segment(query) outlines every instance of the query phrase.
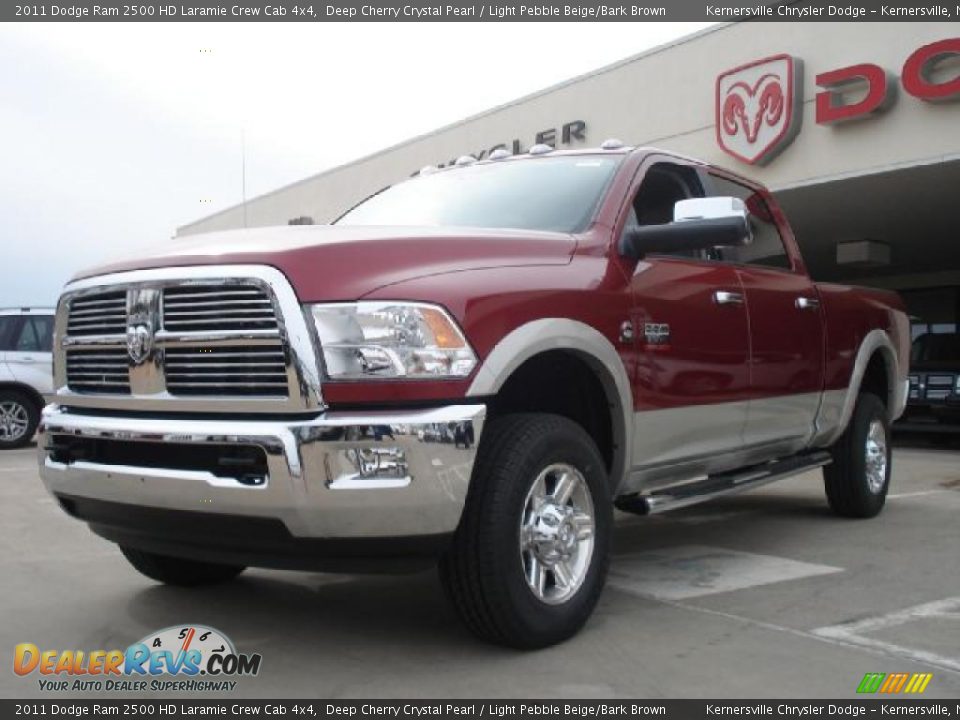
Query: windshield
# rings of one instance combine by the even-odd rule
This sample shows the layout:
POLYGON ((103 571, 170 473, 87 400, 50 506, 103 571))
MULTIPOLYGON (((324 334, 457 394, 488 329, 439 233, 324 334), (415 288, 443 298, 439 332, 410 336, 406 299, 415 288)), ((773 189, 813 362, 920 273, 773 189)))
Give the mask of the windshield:
POLYGON ((960 334, 925 334, 915 340, 912 347, 911 358, 912 363, 948 363, 960 365, 960 334))
POLYGON ((342 216, 335 224, 352 225, 456 226, 574 232, 584 229, 591 219, 598 203, 620 160, 620 156, 583 156, 546 157, 472 165, 420 176, 393 186, 370 198, 342 216))

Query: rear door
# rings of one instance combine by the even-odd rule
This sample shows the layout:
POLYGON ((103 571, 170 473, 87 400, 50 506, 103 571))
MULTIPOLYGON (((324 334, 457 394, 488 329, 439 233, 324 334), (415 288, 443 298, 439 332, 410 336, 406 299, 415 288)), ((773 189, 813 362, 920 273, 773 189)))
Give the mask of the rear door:
POLYGON ((744 439, 746 445, 774 444, 801 447, 812 437, 823 385, 824 324, 818 294, 799 257, 789 251, 783 236, 790 231, 772 198, 765 193, 725 177, 711 174, 712 194, 739 197, 744 201, 750 214, 753 242, 748 246, 716 249, 719 258, 735 267, 744 291, 749 318, 750 352, 750 399, 744 439))
POLYGON ((46 396, 53 393, 52 368, 52 347, 53 315, 23 315, 21 323, 6 354, 6 361, 13 378, 17 381, 32 387, 40 394, 46 396))

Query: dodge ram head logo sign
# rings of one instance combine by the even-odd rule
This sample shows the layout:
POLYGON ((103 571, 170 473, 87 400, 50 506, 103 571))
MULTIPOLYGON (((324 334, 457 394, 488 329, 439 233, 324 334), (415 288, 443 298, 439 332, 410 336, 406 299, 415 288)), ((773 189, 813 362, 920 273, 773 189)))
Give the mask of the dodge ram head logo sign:
POLYGON ((788 55, 777 55, 735 68, 719 75, 716 85, 716 129, 718 143, 722 149, 737 159, 749 164, 760 165, 765 164, 790 143, 799 131, 802 107, 801 61, 788 55))
POLYGON ((159 325, 160 290, 153 288, 137 288, 129 291, 127 301, 128 308, 127 327, 127 349, 133 368, 142 365, 153 353, 156 337, 156 330, 159 325))
MULTIPOLYGON (((724 151, 743 162, 758 165, 767 163, 791 142, 800 130, 802 106, 802 68, 800 60, 789 55, 780 54, 737 67, 719 75, 716 82, 715 115, 717 142, 724 151)), ((821 128, 879 116, 896 104, 898 78, 890 68, 868 62, 859 63, 814 74, 814 85, 821 89, 815 95, 815 122, 821 128)), ((899 79, 906 101, 910 98, 934 104, 952 104, 953 108, 942 112, 956 112, 956 102, 960 100, 960 37, 950 37, 923 45, 912 52, 903 63, 899 79)))
POLYGON ((152 351, 154 335, 149 325, 144 324, 128 325, 127 332, 127 347, 128 353, 133 365, 140 365, 145 361, 152 351))

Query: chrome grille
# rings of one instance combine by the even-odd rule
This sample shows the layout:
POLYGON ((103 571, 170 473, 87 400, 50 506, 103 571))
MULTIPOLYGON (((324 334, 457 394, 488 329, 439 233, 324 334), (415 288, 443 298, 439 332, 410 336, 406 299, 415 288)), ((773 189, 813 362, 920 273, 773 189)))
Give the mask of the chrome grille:
POLYGON ((96 349, 69 349, 66 354, 66 362, 68 386, 74 392, 92 392, 112 394, 129 394, 130 388, 128 365, 128 356, 125 348, 105 347, 96 349))
POLYGON ((946 400, 951 394, 954 383, 954 377, 951 375, 946 375, 928 374, 926 380, 927 389, 926 398, 932 400, 946 400))
POLYGON ((938 401, 946 400, 954 394, 957 376, 950 374, 926 373, 918 373, 909 375, 910 385, 909 399, 919 401, 927 400, 938 401))
POLYGON ((262 288, 254 286, 214 286, 189 285, 164 288, 162 298, 162 325, 165 330, 186 332, 200 331, 209 332, 249 330, 277 330, 277 320, 271 299, 262 288))
POLYGON ((288 384, 284 348, 280 343, 273 345, 237 346, 214 348, 171 348, 166 350, 164 363, 167 388, 172 395, 245 395, 286 396, 288 384))
POLYGON ((230 265, 160 268, 127 272, 75 282, 59 302, 55 331, 55 402, 67 406, 148 411, 221 412, 303 412, 323 407, 320 385, 320 369, 309 326, 296 294, 281 272, 267 266, 230 265))
POLYGON ((127 315, 126 300, 126 291, 112 291, 97 294, 85 295, 70 300, 67 331, 70 336, 84 336, 114 334, 124 334, 126 330, 127 315))

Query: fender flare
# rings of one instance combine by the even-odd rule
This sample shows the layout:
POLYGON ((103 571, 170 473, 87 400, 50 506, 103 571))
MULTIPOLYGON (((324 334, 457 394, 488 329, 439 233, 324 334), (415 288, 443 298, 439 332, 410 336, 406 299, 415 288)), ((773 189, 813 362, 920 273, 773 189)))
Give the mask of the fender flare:
POLYGON ((467 396, 495 396, 510 377, 524 362, 544 352, 559 350, 571 352, 588 364, 601 382, 611 409, 611 420, 613 439, 613 455, 609 486, 614 493, 621 485, 628 469, 633 433, 633 416, 632 387, 622 360, 614 345, 602 334, 590 325, 566 318, 546 318, 529 322, 513 330, 498 342, 484 360, 467 392, 467 396))
POLYGON ((883 329, 873 329, 862 340, 856 356, 840 412, 839 422, 817 445, 831 445, 842 435, 850 422, 867 368, 871 359, 878 352, 884 361, 888 383, 888 397, 882 399, 887 407, 889 420, 892 422, 902 414, 907 399, 906 374, 902 374, 898 365, 897 354, 889 335, 883 329))
POLYGON ((38 410, 42 410, 47 403, 47 399, 32 386, 23 382, 14 380, 5 380, 0 382, 0 391, 6 390, 18 392, 25 395, 36 403, 38 410))

